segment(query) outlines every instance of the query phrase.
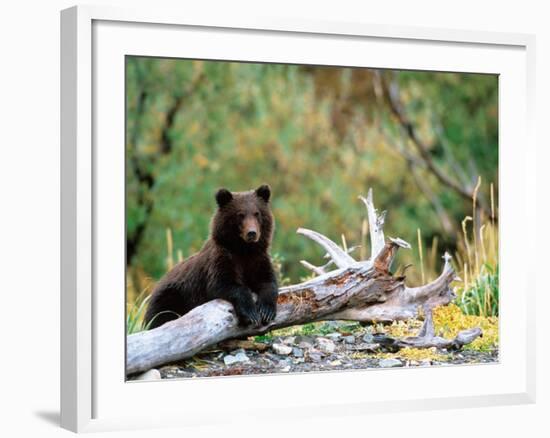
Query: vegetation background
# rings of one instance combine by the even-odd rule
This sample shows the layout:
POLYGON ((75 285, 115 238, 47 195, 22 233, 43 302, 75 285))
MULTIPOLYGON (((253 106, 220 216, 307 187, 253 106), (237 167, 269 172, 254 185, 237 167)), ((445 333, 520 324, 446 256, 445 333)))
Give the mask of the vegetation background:
POLYGON ((395 269, 406 270, 408 284, 418 284, 436 277, 441 267, 440 256, 448 249, 463 281, 456 284, 463 314, 498 316, 498 77, 492 75, 269 64, 126 57, 127 131, 126 135, 127 249, 128 308, 134 310, 153 285, 176 262, 199 250, 208 235, 209 221, 215 209, 214 192, 222 186, 234 191, 247 190, 266 182, 272 186, 276 228, 272 251, 283 283, 295 283, 311 274, 298 262, 303 259, 318 265, 324 264, 319 246, 295 233, 298 226, 313 229, 347 246, 361 245, 354 255, 363 259, 368 253, 368 239, 364 205, 356 198, 373 187, 376 207, 387 210, 386 235, 400 237, 413 244, 413 251, 401 251, 395 269))

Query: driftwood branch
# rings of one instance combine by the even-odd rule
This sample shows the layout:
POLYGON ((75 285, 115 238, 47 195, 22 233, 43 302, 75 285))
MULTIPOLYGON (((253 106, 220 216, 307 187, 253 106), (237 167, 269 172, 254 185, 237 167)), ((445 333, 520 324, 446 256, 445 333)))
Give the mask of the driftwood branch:
POLYGON ((325 236, 321 234, 314 231, 302 228, 297 229, 297 234, 301 234, 313 240, 323 247, 328 253, 330 257, 334 263, 337 267, 342 268, 349 267, 357 262, 344 250, 331 240, 325 236))
POLYGON ((152 330, 129 335, 127 339, 127 374, 145 371, 153 367, 191 357, 202 350, 226 339, 261 334, 271 330, 314 321, 342 319, 366 322, 387 322, 419 317, 421 308, 425 316, 425 322, 418 336, 394 341, 400 342, 399 346, 455 348, 472 341, 482 333, 479 329, 462 332, 455 340, 446 340, 435 336, 430 311, 435 307, 450 303, 455 297, 449 286, 456 277, 447 254, 441 275, 431 283, 411 289, 404 284, 404 276, 398 277, 391 274, 390 266, 399 248, 410 248, 409 244, 400 239, 389 239, 384 243, 383 226, 385 213, 378 215, 374 207, 371 190, 366 198, 361 198, 367 207, 371 234, 371 259, 357 262, 343 249, 327 237, 311 230, 299 229, 298 233, 310 238, 326 250, 337 269, 330 272, 304 261, 318 276, 308 281, 280 289, 277 305, 277 316, 269 325, 262 327, 239 327, 231 304, 222 300, 214 300, 194 309, 178 319, 152 330))
POLYGON ((425 319, 418 336, 399 339, 392 338, 384 335, 375 335, 373 341, 391 350, 395 350, 406 347, 423 348, 435 347, 440 349, 457 350, 472 342, 477 338, 482 335, 481 329, 476 327, 459 332, 454 339, 446 339, 441 337, 435 336, 435 329, 433 323, 432 309, 428 306, 424 306, 425 319))
POLYGON ((368 220, 371 243, 371 259, 377 256, 384 246, 385 243, 383 229, 386 213, 384 210, 379 216, 374 206, 373 199, 372 189, 369 189, 367 197, 359 196, 359 199, 366 205, 368 220))

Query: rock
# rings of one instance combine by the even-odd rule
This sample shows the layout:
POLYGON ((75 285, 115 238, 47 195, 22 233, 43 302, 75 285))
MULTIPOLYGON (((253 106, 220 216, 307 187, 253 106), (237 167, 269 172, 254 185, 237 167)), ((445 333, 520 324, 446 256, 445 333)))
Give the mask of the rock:
POLYGON ((343 336, 339 333, 335 332, 336 333, 332 333, 325 335, 325 336, 333 341, 337 341, 343 336))
POLYGON ((152 369, 137 376, 135 379, 136 380, 146 381, 151 380, 160 380, 161 378, 161 374, 159 370, 156 369, 152 369))
POLYGON ((295 357, 300 358, 304 356, 304 353, 302 349, 295 347, 293 348, 292 349, 292 355, 295 357))
POLYGON ((261 357, 261 356, 257 358, 256 364, 261 367, 266 368, 270 368, 274 366, 273 361, 265 357, 261 357))
POLYGON ((363 337, 363 342, 369 344, 375 343, 374 342, 374 338, 372 334, 370 333, 366 333, 363 337))
POLYGON ((295 343, 296 337, 294 336, 290 336, 285 338, 281 341, 285 344, 290 345, 295 343))
POLYGON ((280 368, 281 373, 282 372, 289 372, 291 368, 290 366, 286 366, 282 368, 280 368))
POLYGON ((355 342, 355 336, 351 335, 350 335, 343 337, 343 341, 347 344, 354 344, 355 342))
POLYGON ((312 351, 309 351, 308 353, 308 357, 311 361, 316 362, 321 362, 323 358, 323 357, 322 353, 316 350, 312 351))
POLYGON ((272 348, 275 353, 282 355, 288 355, 294 350, 290 346, 282 344, 274 343, 273 345, 272 343, 272 348))
POLYGON ((228 354, 223 359, 226 366, 227 364, 227 366, 232 364, 238 362, 235 356, 228 354))
POLYGON ((341 360, 333 360, 335 361, 331 361, 330 364, 332 366, 340 366, 342 364, 341 360))
POLYGON ((240 351, 235 355, 236 359, 240 362, 247 362, 250 360, 244 351, 240 351))
POLYGON ((400 367, 402 366, 402 362, 400 360, 392 358, 388 359, 383 359, 379 361, 379 366, 383 368, 396 367, 400 367))
POLYGON ((380 347, 379 344, 373 343, 372 344, 366 343, 359 343, 361 344, 349 345, 348 344, 347 349, 353 351, 366 351, 372 353, 378 351, 380 347))
POLYGON ((247 362, 250 361, 250 360, 244 352, 245 351, 238 351, 236 355, 229 354, 224 357, 224 361, 225 365, 229 366, 235 363, 247 362))
POLYGON ((309 350, 313 348, 313 345, 314 344, 303 341, 298 344, 298 346, 302 349, 309 350))
POLYGON ((321 337, 317 339, 317 345, 319 349, 323 352, 328 353, 334 353, 336 347, 333 341, 329 340, 329 339, 321 337))
POLYGON ((299 335, 295 337, 295 341, 293 341, 297 344, 299 344, 303 342, 306 343, 313 345, 314 343, 314 339, 311 337, 309 336, 299 335))

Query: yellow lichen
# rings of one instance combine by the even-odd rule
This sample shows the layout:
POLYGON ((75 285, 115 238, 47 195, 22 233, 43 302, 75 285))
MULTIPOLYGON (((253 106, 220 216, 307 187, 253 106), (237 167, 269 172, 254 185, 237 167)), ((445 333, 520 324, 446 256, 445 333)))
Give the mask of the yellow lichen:
POLYGON ((385 327, 383 326, 376 331, 378 331, 392 337, 397 338, 412 336, 416 336, 421 326, 422 322, 416 319, 412 319, 405 321, 394 321, 389 325, 385 327))
MULTIPOLYGON (((479 351, 488 351, 498 347, 498 317, 489 317, 466 315, 454 304, 449 305, 438 307, 433 311, 434 323, 436 335, 449 339, 453 339, 460 331, 476 327, 481 328, 483 335, 470 344, 464 346, 464 349, 479 351)), ((426 349, 408 348, 404 348, 396 353, 379 353, 373 357, 384 358, 397 358, 420 361, 425 360, 430 360, 443 361, 448 358, 447 354, 438 353, 435 348, 426 349)), ((377 331, 382 332, 394 338, 401 338, 411 336, 417 336, 422 323, 420 320, 414 319, 406 321, 397 321, 385 327, 377 327, 377 331)))
POLYGON ((476 327, 481 328, 483 335, 470 344, 463 346, 466 349, 481 351, 488 351, 498 346, 498 337, 499 333, 497 317, 488 317, 469 315, 465 315, 456 304, 449 304, 451 305, 439 307, 434 310, 434 323, 437 335, 447 338, 454 338, 459 331, 476 327))
POLYGON ((407 347, 402 349, 395 353, 377 353, 374 357, 382 359, 395 358, 400 359, 404 359, 416 361, 432 360, 437 361, 445 361, 449 356, 446 354, 439 353, 435 347, 422 349, 416 348, 407 347))
POLYGON ((364 359, 369 357, 370 356, 366 353, 360 352, 354 352, 349 355, 349 357, 352 359, 364 359))

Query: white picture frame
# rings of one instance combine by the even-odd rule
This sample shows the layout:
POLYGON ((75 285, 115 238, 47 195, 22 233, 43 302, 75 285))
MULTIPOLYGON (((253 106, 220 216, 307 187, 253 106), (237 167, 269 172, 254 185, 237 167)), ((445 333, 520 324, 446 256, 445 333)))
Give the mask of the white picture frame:
POLYGON ((333 415, 362 415, 371 412, 531 403, 535 400, 534 277, 529 266, 521 256, 535 250, 534 237, 521 231, 536 215, 524 218, 522 204, 535 205, 535 146, 532 125, 534 106, 534 35, 419 28, 358 23, 316 22, 289 17, 284 19, 248 17, 228 20, 217 15, 199 16, 190 11, 139 10, 104 7, 80 6, 61 11, 61 253, 61 426, 77 432, 200 424, 214 417, 220 422, 247 417, 263 418, 276 412, 290 418, 333 415), (489 366, 386 370, 301 375, 267 376, 127 384, 124 378, 123 308, 124 248, 116 245, 124 231, 123 173, 124 153, 123 107, 124 79, 120 69, 125 54, 347 65, 497 73, 501 79, 499 107, 501 246, 501 359, 499 365, 489 366), (261 411, 246 395, 254 388, 270 394, 261 411), (158 401, 143 408, 132 402, 141 399, 158 401), (287 396, 296 387, 303 387, 299 397, 287 396), (371 54, 368 60, 361 58, 362 48, 371 54), (416 384, 411 384, 408 373, 415 373, 416 384), (390 377, 396 387, 387 390, 390 377), (323 391, 316 391, 321 378, 323 391))

